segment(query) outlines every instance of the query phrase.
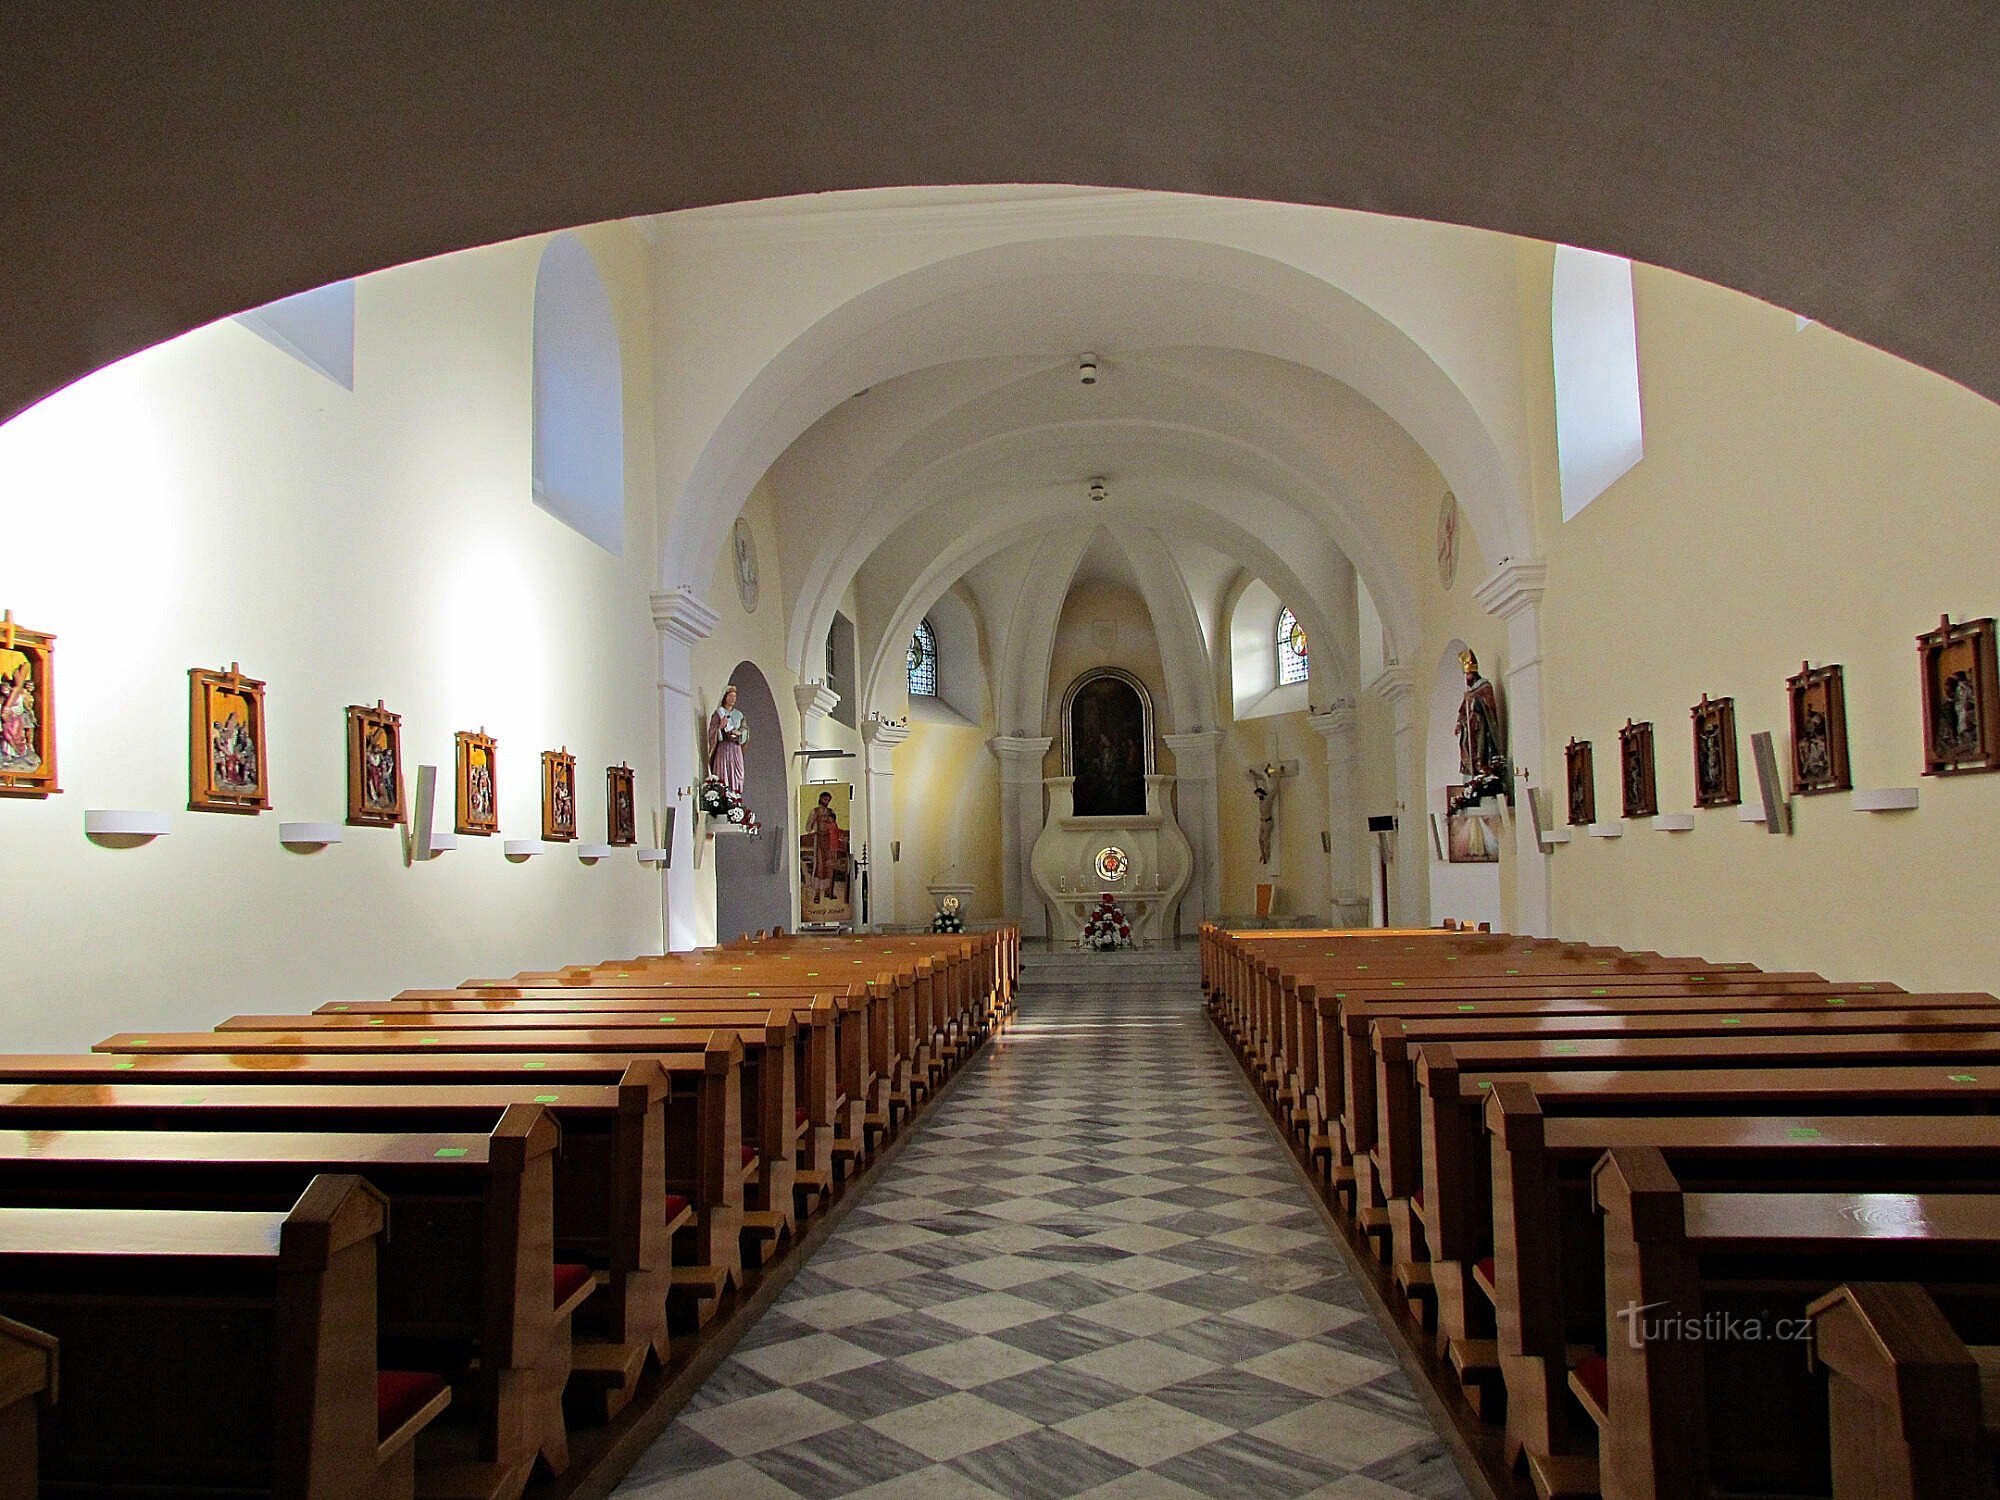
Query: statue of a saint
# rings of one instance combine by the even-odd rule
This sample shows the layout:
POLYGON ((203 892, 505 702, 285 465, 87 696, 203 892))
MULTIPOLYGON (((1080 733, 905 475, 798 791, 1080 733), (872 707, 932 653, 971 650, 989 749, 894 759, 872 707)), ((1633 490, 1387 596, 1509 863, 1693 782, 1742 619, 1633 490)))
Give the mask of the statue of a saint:
POLYGON ((1467 685, 1458 710, 1456 729, 1460 750, 1460 771, 1465 783, 1459 804, 1466 805, 1500 794, 1504 787, 1505 763, 1497 688, 1481 674, 1475 653, 1467 649, 1459 654, 1467 685))
POLYGON ((744 714, 736 707, 737 689, 733 684, 725 688, 720 702, 709 718, 706 739, 708 774, 736 796, 741 796, 744 780, 744 746, 748 743, 749 733, 744 714))

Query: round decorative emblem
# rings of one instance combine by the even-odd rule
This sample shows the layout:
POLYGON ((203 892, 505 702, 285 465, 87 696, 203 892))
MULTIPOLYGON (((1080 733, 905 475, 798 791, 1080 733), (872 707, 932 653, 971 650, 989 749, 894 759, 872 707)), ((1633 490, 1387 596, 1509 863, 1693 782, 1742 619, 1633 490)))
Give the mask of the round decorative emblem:
POLYGON ((1302 661, 1309 659, 1309 643, 1303 626, 1294 618, 1289 634, 1288 643, 1291 652, 1302 661))
POLYGON ((1448 491, 1441 502, 1437 522, 1436 542, 1439 577, 1442 587, 1448 591, 1453 585, 1456 570, 1459 509, 1454 495, 1448 491))
POLYGON ((1100 878, 1110 882, 1118 882, 1124 879, 1129 868, 1129 858, 1123 850, 1114 846, 1102 849, 1096 857, 1095 868, 1100 878))
POLYGON ((961 898, 955 894, 946 894, 939 903, 939 909, 947 915, 955 915, 961 910, 961 898))
POLYGON ((739 517, 735 522, 732 535, 735 559, 735 574, 739 598, 745 611, 753 614, 758 604, 759 590, 756 550, 753 533, 747 520, 739 517))

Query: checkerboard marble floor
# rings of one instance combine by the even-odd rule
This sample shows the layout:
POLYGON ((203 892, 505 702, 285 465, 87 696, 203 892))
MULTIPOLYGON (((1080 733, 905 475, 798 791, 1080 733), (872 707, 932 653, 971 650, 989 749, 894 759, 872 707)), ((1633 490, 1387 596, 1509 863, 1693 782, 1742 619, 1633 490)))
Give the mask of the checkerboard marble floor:
POLYGON ((1202 1017, 1194 959, 1143 954, 1126 963, 1105 955, 1029 956, 1016 1024, 979 1056, 879 1179, 622 1483, 623 1500, 783 1500, 787 1497, 941 1500, 1211 1496, 1378 1500, 1465 1496, 1465 1487, 1270 1130, 1202 1017))

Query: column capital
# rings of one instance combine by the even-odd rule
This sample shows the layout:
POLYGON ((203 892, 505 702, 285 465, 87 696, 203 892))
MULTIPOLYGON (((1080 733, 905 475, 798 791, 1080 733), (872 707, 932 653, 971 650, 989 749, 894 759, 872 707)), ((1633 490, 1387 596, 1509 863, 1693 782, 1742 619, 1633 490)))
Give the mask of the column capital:
POLYGON ((1212 780, 1216 775, 1216 755, 1226 736, 1220 731, 1196 731, 1183 734, 1163 734, 1160 739, 1174 753, 1177 778, 1184 780, 1212 780))
POLYGON ((1033 787, 1038 794, 1041 786, 1043 760, 1054 739, 1048 736, 995 736, 987 741, 987 746, 999 762, 1002 782, 1005 786, 1033 787))
POLYGON ((1307 720, 1309 727, 1322 736, 1331 745, 1338 738, 1343 738, 1352 734, 1358 726, 1358 712, 1352 700, 1342 699, 1324 711, 1309 713, 1307 720))
POLYGON ((823 720, 841 701, 840 694, 824 683, 815 681, 796 684, 793 690, 796 704, 801 715, 803 738, 809 741, 815 737, 823 720))
POLYGON ((885 762, 898 746, 908 738, 911 730, 906 720, 901 722, 880 719, 869 719, 862 724, 861 731, 865 745, 872 751, 879 753, 885 762))
POLYGON ((1395 664, 1388 666, 1368 684, 1368 690, 1392 705, 1399 705, 1412 698, 1416 689, 1415 673, 1410 667, 1395 664))
POLYGON ((719 622, 719 612, 692 592, 691 588, 684 586, 673 590, 657 592, 650 595, 651 611, 656 630, 691 645, 709 637, 719 622))
POLYGON ((1507 559, 1485 580, 1474 589, 1473 597, 1487 613, 1505 620, 1537 604, 1545 592, 1548 569, 1544 560, 1530 559, 1507 559))

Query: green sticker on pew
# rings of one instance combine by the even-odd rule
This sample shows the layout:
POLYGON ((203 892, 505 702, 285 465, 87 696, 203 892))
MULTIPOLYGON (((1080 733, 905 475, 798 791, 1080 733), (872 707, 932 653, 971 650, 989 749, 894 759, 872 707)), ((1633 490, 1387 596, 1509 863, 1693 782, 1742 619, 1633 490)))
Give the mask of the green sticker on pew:
POLYGON ((1516 968, 1511 968, 1506 971, 1508 975, 1517 975, 1521 972, 1516 968))
POLYGON ((136 1064, 128 1060, 116 1062, 112 1065, 114 1069, 122 1070, 135 1068, 136 1064))
POLYGON ((1787 1134, 1790 1139, 1799 1140, 1806 1140, 1815 1139, 1821 1137, 1821 1132, 1817 1127, 1803 1126, 1793 1126, 1788 1128, 1787 1134))
POLYGON ((1358 964, 1355 966, 1357 970, 1367 970, 1370 965, 1363 963, 1365 964, 1358 964))
POLYGON ((557 1102, 559 1097, 557 1094, 550 1093, 548 1094, 539 1094, 533 1097, 533 1102, 541 1104, 549 1104, 557 1102))
POLYGON ((1459 961, 1459 955, 1448 955, 1444 958, 1446 962, 1455 962, 1459 961))
POLYGON ((1492 1086, 1491 1080, 1478 1080, 1477 1087, 1482 1090, 1490 1090, 1492 1086))
POLYGON ((1742 1025, 1741 1017, 1731 1016, 1721 1018, 1720 1024, 1727 1026, 1742 1025))
POLYGON ((1554 1045, 1554 1051, 1561 1055, 1572 1055, 1578 1052, 1578 1044, 1574 1042, 1559 1042, 1554 1045))
POLYGON ((618 971, 616 977, 632 977, 629 971, 618 971))
POLYGON ((806 977, 818 977, 818 971, 806 971, 806 977))
POLYGON ((1827 997, 1826 1003, 1835 1006, 1844 1006, 1847 1002, 1846 997, 1827 997))
POLYGON ((201 1097, 192 1097, 182 1101, 183 1106, 198 1106, 206 1103, 205 1098, 201 1097))
POLYGON ((755 998, 761 998, 761 992, 755 991, 748 991, 746 993, 748 997, 755 998))
POLYGON ((378 1017, 372 1017, 366 1019, 366 1024, 372 1026, 380 1026, 385 1024, 384 1018, 378 1017))
POLYGON ((1396 980, 1390 982, 1392 987, 1406 987, 1406 981, 1396 980))
POLYGON ((1591 989, 1591 994, 1597 996, 1607 995, 1608 991, 1605 987, 1599 987, 1591 989))
POLYGON ((426 1045, 437 1044, 440 1039, 435 1036, 426 1036, 418 1039, 420 1045, 426 1045))
POLYGON ((139 1046, 150 1045, 152 1039, 148 1038, 133 1038, 130 1045, 139 1046))
POLYGON ((1948 1076, 1949 1081, 1956 1083, 1975 1083, 1979 1081, 1975 1075, 1963 1074, 1952 1074, 1948 1076))
POLYGON ((544 1069, 547 1065, 545 1060, 531 1060, 523 1062, 522 1067, 529 1070, 544 1069))
POLYGON ((662 1023, 674 1023, 678 1018, 674 1015, 662 1015, 657 1019, 662 1023))
POLYGON ((345 1012, 350 1008, 344 1004, 337 1004, 329 1007, 329 1009, 335 1012, 345 1012))
POLYGON ((468 1155, 468 1148, 462 1147, 441 1147, 436 1150, 435 1156, 439 1158, 462 1158, 468 1155))
POLYGON ((1862 984, 1855 987, 1864 992, 1872 992, 1876 987, 1872 984, 1862 984))

